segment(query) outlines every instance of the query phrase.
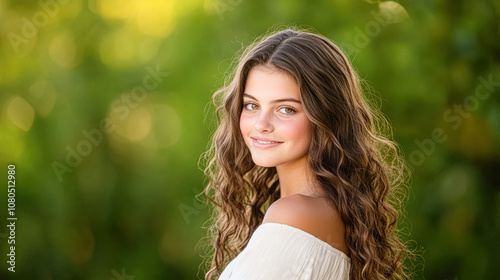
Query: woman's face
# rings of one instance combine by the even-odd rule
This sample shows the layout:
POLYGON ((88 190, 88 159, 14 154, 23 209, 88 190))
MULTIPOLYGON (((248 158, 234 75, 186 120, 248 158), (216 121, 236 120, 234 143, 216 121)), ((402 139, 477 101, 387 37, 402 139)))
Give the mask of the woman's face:
POLYGON ((240 127, 242 135, 256 165, 267 167, 272 167, 306 160, 312 133, 312 126, 303 109, 300 98, 298 85, 290 75, 262 66, 256 66, 249 73, 245 87, 243 99, 243 107, 240 120, 240 127))

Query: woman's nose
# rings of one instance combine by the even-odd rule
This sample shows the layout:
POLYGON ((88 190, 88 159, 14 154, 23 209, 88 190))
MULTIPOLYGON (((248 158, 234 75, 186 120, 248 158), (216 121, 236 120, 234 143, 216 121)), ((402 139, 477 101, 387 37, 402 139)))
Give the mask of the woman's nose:
POLYGON ((261 111, 260 115, 255 124, 255 129, 261 133, 268 133, 274 131, 274 127, 272 119, 273 118, 272 113, 273 112, 269 112, 261 111))

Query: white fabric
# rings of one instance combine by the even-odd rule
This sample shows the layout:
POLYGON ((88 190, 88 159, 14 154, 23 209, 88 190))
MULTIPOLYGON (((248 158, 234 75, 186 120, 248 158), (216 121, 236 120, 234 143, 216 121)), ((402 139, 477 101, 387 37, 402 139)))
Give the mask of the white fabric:
POLYGON ((218 280, 330 280, 349 279, 350 258, 345 254, 324 241, 305 231, 289 225, 276 223, 265 223, 257 227, 244 250, 226 266, 218 280))

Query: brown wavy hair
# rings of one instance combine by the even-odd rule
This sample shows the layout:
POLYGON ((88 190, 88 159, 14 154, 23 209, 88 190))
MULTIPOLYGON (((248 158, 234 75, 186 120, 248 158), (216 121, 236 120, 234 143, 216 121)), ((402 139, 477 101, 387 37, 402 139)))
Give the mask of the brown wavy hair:
POLYGON ((208 242, 211 249, 207 257, 210 267, 205 275, 205 280, 216 279, 228 263, 244 249, 252 234, 261 223, 267 208, 280 197, 279 179, 275 167, 262 167, 254 164, 240 130, 239 124, 243 101, 242 96, 248 74, 253 67, 263 65, 284 71, 293 77, 299 86, 300 95, 305 113, 313 125, 313 135, 309 146, 308 163, 311 167, 316 181, 321 186, 330 202, 336 206, 345 224, 345 238, 351 260, 351 279, 409 279, 410 270, 404 264, 406 259, 411 253, 398 228, 398 218, 404 217, 403 208, 407 190, 406 175, 409 170, 404 163, 399 146, 393 141, 389 123, 368 97, 369 87, 362 82, 339 47, 326 38, 311 31, 288 26, 285 30, 278 30, 258 38, 239 55, 238 63, 233 75, 229 75, 224 85, 213 94, 213 103, 216 108, 217 126, 208 150, 202 155, 205 160, 204 173, 209 180, 204 192, 213 208, 212 217, 209 221, 208 242))

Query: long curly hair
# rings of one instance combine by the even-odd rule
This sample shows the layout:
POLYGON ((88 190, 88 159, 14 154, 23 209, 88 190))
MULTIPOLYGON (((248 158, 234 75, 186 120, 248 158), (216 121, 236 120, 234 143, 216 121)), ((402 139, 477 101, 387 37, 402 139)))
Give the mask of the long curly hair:
POLYGON ((243 106, 243 94, 248 74, 253 67, 263 65, 283 70, 294 78, 298 85, 304 110, 313 127, 313 134, 307 160, 314 174, 314 178, 327 195, 328 200, 337 207, 345 225, 345 238, 351 260, 351 279, 408 279, 410 272, 404 261, 411 253, 398 228, 398 218, 404 217, 404 207, 408 186, 405 179, 409 176, 409 170, 404 163, 399 146, 393 141, 389 123, 367 96, 369 87, 362 82, 339 47, 323 36, 297 27, 287 27, 260 37, 240 53, 236 69, 228 77, 224 85, 213 94, 212 100, 215 107, 218 126, 214 134, 209 148, 202 156, 205 166, 202 170, 209 180, 204 192, 213 211, 209 224, 207 238, 211 248, 207 258, 210 266, 205 275, 205 280, 216 279, 228 263, 244 249, 252 234, 261 223, 268 207, 280 197, 280 185, 275 167, 264 167, 254 164, 239 127, 240 116, 243 106))

